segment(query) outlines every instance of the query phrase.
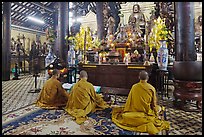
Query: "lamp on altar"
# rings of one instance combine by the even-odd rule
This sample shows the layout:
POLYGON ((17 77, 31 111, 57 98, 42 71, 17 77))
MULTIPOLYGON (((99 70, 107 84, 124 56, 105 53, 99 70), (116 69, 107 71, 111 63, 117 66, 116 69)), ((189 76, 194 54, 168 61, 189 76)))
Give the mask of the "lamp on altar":
POLYGON ((124 59, 125 64, 128 65, 128 53, 126 53, 124 59))
POLYGON ((114 43, 111 43, 111 47, 115 46, 114 45, 114 43))
POLYGON ((106 57, 104 55, 103 58, 102 62, 106 62, 106 57))
POLYGON ((131 44, 129 43, 125 44, 128 46, 131 44))

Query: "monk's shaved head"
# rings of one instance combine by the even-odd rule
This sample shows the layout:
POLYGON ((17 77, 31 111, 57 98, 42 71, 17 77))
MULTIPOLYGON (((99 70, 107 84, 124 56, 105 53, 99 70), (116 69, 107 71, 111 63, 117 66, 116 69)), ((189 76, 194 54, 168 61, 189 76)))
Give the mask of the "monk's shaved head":
POLYGON ((87 72, 83 70, 81 71, 80 72, 80 78, 87 78, 88 76, 87 72))
POLYGON ((143 72, 142 70, 139 74, 139 79, 142 80, 148 80, 149 76, 148 78, 148 73, 147 72, 143 70, 143 72))
POLYGON ((56 75, 56 76, 61 73, 60 72, 58 69, 54 69, 52 72, 52 75, 56 75))

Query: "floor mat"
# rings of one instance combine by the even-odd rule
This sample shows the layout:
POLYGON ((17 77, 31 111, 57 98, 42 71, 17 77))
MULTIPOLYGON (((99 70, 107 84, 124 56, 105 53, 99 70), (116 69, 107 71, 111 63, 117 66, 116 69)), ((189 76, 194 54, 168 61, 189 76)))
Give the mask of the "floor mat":
POLYGON ((3 114, 2 129, 2 134, 5 135, 133 135, 133 132, 121 129, 111 122, 111 108, 103 110, 104 111, 97 111, 94 113, 90 114, 88 120, 86 120, 83 124, 79 125, 75 122, 71 116, 67 114, 64 110, 49 110, 43 109, 36 107, 33 105, 26 107, 17 111, 4 115, 3 114))

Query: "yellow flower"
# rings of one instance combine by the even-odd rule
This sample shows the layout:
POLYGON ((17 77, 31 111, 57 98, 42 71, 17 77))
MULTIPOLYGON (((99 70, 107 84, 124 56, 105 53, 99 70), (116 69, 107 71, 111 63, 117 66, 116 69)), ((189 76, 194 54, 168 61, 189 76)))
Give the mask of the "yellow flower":
POLYGON ((151 30, 150 35, 149 33, 148 44, 150 48, 150 52, 151 51, 153 46, 156 47, 157 51, 160 47, 160 43, 159 40, 167 40, 169 36, 170 33, 171 35, 171 33, 169 30, 168 32, 165 24, 165 19, 161 19, 159 16, 158 19, 154 21, 154 26, 151 30))

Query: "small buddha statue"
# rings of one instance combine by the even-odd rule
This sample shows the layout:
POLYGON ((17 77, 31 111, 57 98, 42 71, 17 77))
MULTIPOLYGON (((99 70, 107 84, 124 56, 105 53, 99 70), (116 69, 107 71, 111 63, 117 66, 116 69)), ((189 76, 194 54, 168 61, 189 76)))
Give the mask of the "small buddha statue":
POLYGON ((202 35, 202 16, 198 16, 198 18, 196 22, 195 23, 195 33, 198 35, 202 35))
POLYGON ((115 20, 111 15, 108 19, 108 35, 110 35, 114 34, 115 20))
POLYGON ((117 34, 116 39, 118 42, 122 43, 126 42, 127 38, 128 38, 127 34, 125 30, 125 28, 126 27, 122 26, 121 25, 119 33, 117 34))
POLYGON ((133 12, 129 17, 128 24, 132 26, 133 26, 134 29, 139 28, 141 31, 142 29, 143 34, 141 35, 144 36, 145 30, 145 26, 146 22, 145 21, 145 17, 143 13, 141 12, 140 7, 138 4, 135 4, 133 7, 133 12))
POLYGON ((124 21, 124 15, 123 14, 119 14, 120 20, 120 24, 119 22, 118 27, 114 35, 116 38, 117 39, 118 39, 121 32, 122 31, 124 31, 124 26, 125 28, 124 21))

